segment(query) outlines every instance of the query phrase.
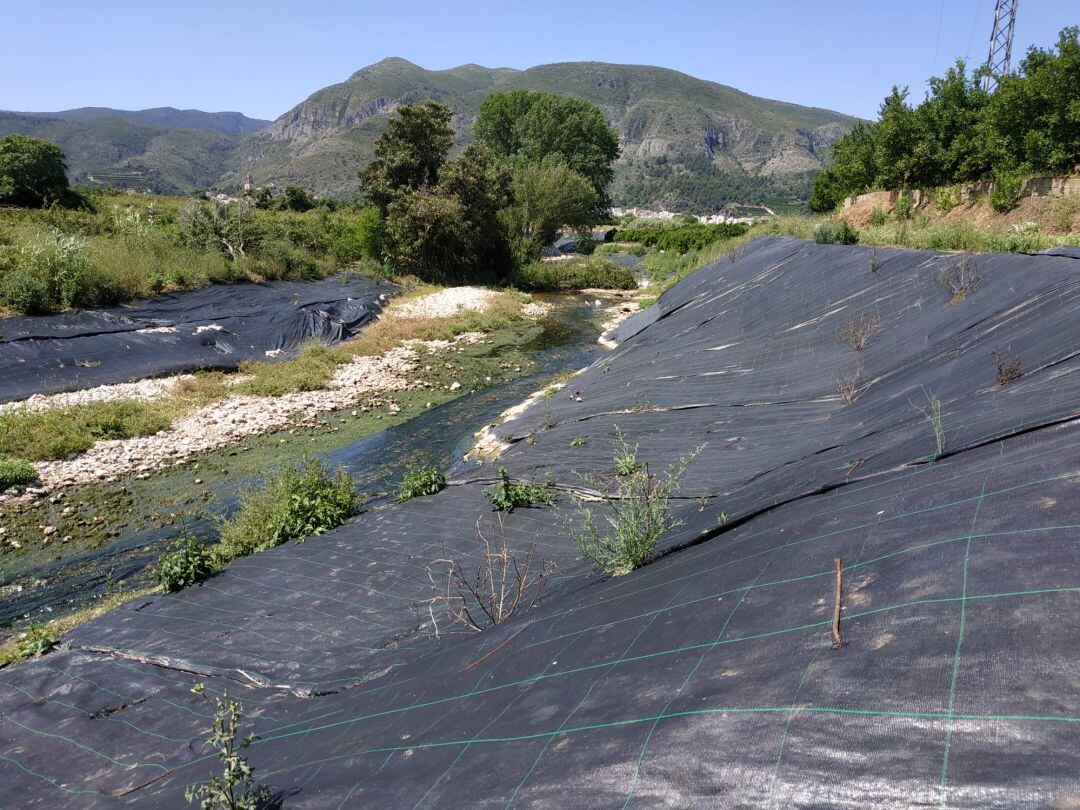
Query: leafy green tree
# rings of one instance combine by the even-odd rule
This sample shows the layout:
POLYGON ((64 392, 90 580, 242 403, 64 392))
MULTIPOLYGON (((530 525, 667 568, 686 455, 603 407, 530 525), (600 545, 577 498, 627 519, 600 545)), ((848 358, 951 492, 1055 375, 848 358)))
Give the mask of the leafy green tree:
POLYGON ((537 165, 550 157, 555 157, 589 180, 602 204, 606 205, 606 192, 613 176, 612 165, 619 155, 618 135, 607 123, 598 108, 582 100, 557 96, 550 93, 518 90, 509 93, 497 92, 490 94, 481 104, 473 131, 477 142, 486 145, 498 156, 537 165))
POLYGON ((515 204, 506 212, 505 219, 515 235, 540 247, 555 241, 560 227, 578 228, 593 224, 599 196, 587 178, 569 167, 559 157, 550 156, 538 163, 525 164, 515 171, 513 179, 513 193, 515 204))
POLYGON ((444 166, 440 182, 433 188, 424 187, 398 197, 387 212, 387 240, 393 263, 400 269, 434 281, 493 281, 508 274, 512 268, 513 257, 507 231, 500 218, 500 213, 512 200, 510 171, 483 147, 472 145, 465 149, 460 157, 444 166))
POLYGON ((926 99, 914 108, 907 101, 907 91, 894 88, 881 107, 877 124, 856 128, 835 144, 832 165, 817 176, 811 198, 812 211, 832 210, 845 196, 874 188, 931 187, 991 178, 998 185, 996 207, 1006 208, 1016 203, 1022 178, 1036 172, 1057 173, 1074 171, 1080 159, 1080 28, 1064 28, 1054 49, 1031 48, 1015 74, 998 77, 998 88, 990 95, 981 89, 982 69, 969 74, 961 59, 941 77, 931 78, 926 99))
POLYGON ((441 168, 453 143, 454 133, 450 125, 452 111, 450 106, 431 100, 418 104, 401 106, 390 120, 387 130, 377 138, 374 150, 375 157, 360 174, 363 193, 384 217, 400 195, 437 185, 441 168))
POLYGON ((1032 48, 1021 62, 1018 75, 1000 77, 998 87, 989 101, 986 113, 986 126, 993 162, 1006 167, 1030 166, 1032 171, 1071 172, 1080 161, 1080 29, 1074 26, 1064 29, 1059 35, 1056 52, 1032 48))
POLYGON ((282 209, 298 212, 306 212, 316 207, 317 203, 303 188, 290 185, 285 188, 279 204, 282 209))
POLYGON ((12 133, 0 138, 0 203, 28 207, 42 207, 54 203, 65 202, 71 194, 66 173, 65 155, 58 145, 46 140, 17 133, 12 133))

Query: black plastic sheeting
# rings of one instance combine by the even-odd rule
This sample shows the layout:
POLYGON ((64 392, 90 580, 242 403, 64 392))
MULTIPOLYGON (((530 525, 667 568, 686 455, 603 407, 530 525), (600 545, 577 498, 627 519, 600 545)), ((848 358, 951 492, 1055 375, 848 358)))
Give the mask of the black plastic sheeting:
POLYGON ((489 632, 433 638, 416 603, 431 595, 424 569, 441 556, 477 559, 476 521, 493 516, 481 493, 495 465, 471 469, 440 495, 374 509, 328 535, 243 559, 199 588, 131 603, 73 632, 64 651, 0 672, 0 777, 19 806, 183 806, 183 790, 218 768, 203 742, 211 717, 189 687, 194 680, 243 699, 248 729, 261 736, 246 753, 286 807, 510 806, 1067 807, 1080 795, 1080 652, 1076 631, 1080 609, 1080 262, 1065 256, 979 255, 977 289, 953 303, 937 279, 957 256, 879 249, 874 273, 866 249, 767 238, 684 279, 624 330, 625 343, 498 432, 512 444, 499 461, 520 477, 551 475, 560 486, 575 486, 578 472, 609 472, 616 424, 655 470, 704 443, 673 506, 683 523, 664 539, 658 560, 622 578, 590 573, 561 527, 574 508, 565 493, 556 507, 518 509, 504 518, 505 535, 519 551, 531 543, 560 569, 540 606, 489 632), (836 336, 847 320, 874 315, 880 326, 857 358, 836 336), (835 557, 844 563, 843 647, 833 649, 830 630, 835 557), (946 448, 940 457, 920 406, 929 391, 941 399, 946 448), (841 403, 833 385, 858 359, 867 388, 852 406, 841 403), (1023 376, 1000 388, 995 384, 994 348, 1022 358, 1023 376))
POLYGON ((63 392, 200 369, 234 369, 242 360, 288 357, 309 337, 331 344, 352 336, 377 315, 393 287, 366 277, 341 275, 317 281, 286 281, 209 287, 193 291, 159 295, 128 306, 36 317, 0 318, 0 401, 20 400, 35 394, 63 392))

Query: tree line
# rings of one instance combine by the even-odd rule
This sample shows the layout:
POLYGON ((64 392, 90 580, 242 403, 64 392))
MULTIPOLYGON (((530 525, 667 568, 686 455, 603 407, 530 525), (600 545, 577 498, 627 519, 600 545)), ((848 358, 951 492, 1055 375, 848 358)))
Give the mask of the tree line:
POLYGON ((451 107, 433 100, 399 108, 375 143, 375 157, 359 175, 363 197, 375 209, 379 257, 399 271, 442 282, 466 280, 484 283, 512 277, 515 271, 539 257, 542 248, 553 241, 562 227, 584 229, 603 220, 609 207, 607 187, 612 177, 612 164, 618 156, 618 138, 595 105, 547 93, 520 91, 492 93, 482 102, 473 131, 475 141, 453 160, 448 157, 454 138, 451 107))
POLYGON ((999 187, 995 207, 1006 208, 1016 200, 1023 177, 1041 173, 1052 174, 1072 172, 1080 161, 1080 29, 1071 26, 1061 31, 1055 48, 1031 48, 1014 74, 997 77, 997 89, 990 93, 981 88, 985 69, 970 71, 961 59, 941 77, 930 78, 926 99, 915 107, 908 102, 908 89, 895 87, 882 102, 877 123, 857 125, 833 147, 833 164, 817 176, 810 199, 811 211, 823 212, 835 209, 845 197, 874 189, 926 188, 990 179, 999 187))

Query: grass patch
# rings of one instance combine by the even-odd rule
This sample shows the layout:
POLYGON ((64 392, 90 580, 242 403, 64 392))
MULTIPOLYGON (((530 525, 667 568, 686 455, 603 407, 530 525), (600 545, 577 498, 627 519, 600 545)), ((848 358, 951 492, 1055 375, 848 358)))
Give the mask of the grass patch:
POLYGON ((635 289, 637 285, 634 275, 629 269, 613 261, 597 256, 589 256, 552 261, 531 263, 517 272, 513 279, 514 285, 525 290, 554 292, 587 289, 635 289))
POLYGON ((287 542, 321 534, 341 524, 356 511, 357 502, 353 480, 342 468, 332 474, 324 463, 313 459, 280 470, 270 475, 260 487, 249 487, 242 492, 236 514, 221 525, 221 541, 214 551, 215 562, 219 565, 287 542))
POLYGON ((32 464, 23 459, 0 455, 0 492, 12 487, 27 485, 37 480, 37 474, 32 464))
POLYGON ((15 410, 0 415, 0 454, 29 461, 54 460, 87 450, 98 440, 111 439, 122 439, 153 434, 167 428, 179 410, 176 403, 165 401, 142 402, 131 400, 114 400, 87 404, 60 410, 37 412, 15 410))
POLYGON ((310 391, 322 389, 328 384, 336 368, 348 360, 343 354, 325 346, 316 339, 309 339, 302 344, 295 359, 274 363, 259 361, 248 361, 240 364, 239 372, 252 378, 236 385, 233 389, 236 393, 267 397, 275 397, 298 391, 310 391))

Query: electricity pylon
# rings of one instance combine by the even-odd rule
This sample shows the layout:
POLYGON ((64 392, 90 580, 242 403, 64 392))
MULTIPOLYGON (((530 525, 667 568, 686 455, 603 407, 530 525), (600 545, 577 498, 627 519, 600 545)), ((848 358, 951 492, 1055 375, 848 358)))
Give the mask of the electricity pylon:
POLYGON ((994 24, 986 66, 987 72, 983 79, 983 87, 988 93, 996 87, 997 77, 1009 73, 1018 0, 997 0, 994 24))

